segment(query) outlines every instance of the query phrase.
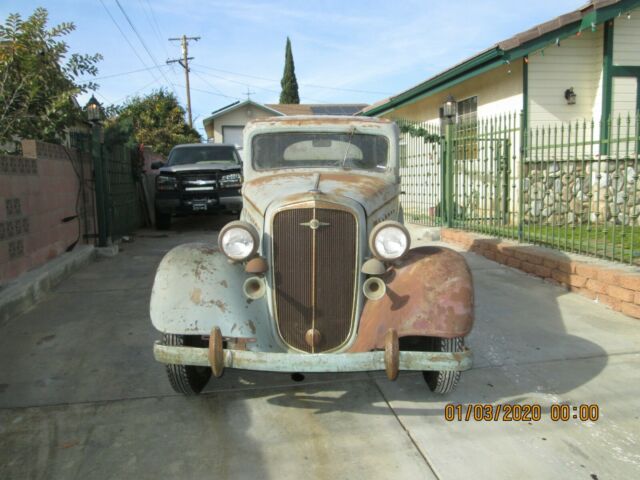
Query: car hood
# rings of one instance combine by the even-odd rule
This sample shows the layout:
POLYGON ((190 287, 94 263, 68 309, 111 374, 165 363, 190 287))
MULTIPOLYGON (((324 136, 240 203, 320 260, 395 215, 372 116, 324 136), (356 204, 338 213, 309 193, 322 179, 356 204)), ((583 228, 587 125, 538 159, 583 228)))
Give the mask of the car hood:
POLYGON ((280 173, 258 177, 245 182, 243 186, 243 195, 260 214, 264 215, 268 207, 274 202, 287 203, 304 200, 307 193, 311 196, 315 186, 320 193, 332 198, 347 197, 362 205, 368 215, 398 195, 398 187, 393 176, 376 174, 344 172, 327 172, 325 173, 280 173))
POLYGON ((204 171, 217 171, 238 170, 242 167, 238 164, 226 164, 204 163, 193 163, 195 164, 190 164, 171 166, 165 166, 159 169, 160 173, 177 173, 181 172, 204 171))

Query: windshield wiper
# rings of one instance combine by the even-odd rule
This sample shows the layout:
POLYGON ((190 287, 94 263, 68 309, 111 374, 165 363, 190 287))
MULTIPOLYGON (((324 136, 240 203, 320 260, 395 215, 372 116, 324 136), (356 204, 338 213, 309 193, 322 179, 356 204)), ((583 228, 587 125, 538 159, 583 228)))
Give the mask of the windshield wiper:
POLYGON ((347 147, 345 151, 345 154, 342 162, 341 165, 343 169, 346 169, 346 162, 351 145, 352 139, 355 132, 355 127, 352 127, 349 133, 349 139, 347 147))

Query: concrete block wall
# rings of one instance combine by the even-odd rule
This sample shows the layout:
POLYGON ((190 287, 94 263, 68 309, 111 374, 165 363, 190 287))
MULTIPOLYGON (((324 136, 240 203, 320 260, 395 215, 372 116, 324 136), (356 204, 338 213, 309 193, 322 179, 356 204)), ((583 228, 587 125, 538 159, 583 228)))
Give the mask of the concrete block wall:
POLYGON ((634 318, 640 318, 640 268, 554 250, 476 234, 460 230, 443 228, 441 232, 441 239, 446 242, 456 244, 496 262, 518 269, 564 287, 634 318))
POLYGON ((93 238, 85 238, 85 233, 94 233, 95 217, 95 206, 92 179, 92 162, 89 154, 66 149, 62 146, 25 139, 22 143, 23 155, 0 156, 0 285, 5 284, 25 272, 41 265, 64 252, 79 238, 79 243, 93 243, 93 238))

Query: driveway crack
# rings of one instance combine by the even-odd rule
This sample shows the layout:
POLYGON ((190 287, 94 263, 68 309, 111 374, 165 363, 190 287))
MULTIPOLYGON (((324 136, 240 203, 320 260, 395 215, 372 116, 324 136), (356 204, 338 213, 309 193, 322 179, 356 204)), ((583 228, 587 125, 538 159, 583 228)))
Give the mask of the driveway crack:
POLYGON ((375 378, 371 378, 372 381, 398 423, 405 432, 407 436, 413 445, 424 461, 426 465, 432 473, 436 479, 440 478, 437 474, 433 466, 427 457, 426 453, 422 450, 414 438, 409 430, 397 414, 382 390, 379 385, 375 378))

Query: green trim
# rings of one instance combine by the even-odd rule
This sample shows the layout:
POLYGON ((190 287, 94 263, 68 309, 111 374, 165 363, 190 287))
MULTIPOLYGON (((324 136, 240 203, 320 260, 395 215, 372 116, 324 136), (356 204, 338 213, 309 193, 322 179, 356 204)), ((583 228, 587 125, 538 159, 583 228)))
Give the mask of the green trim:
POLYGON ((364 116, 375 116, 393 109, 398 106, 403 105, 407 105, 439 91, 443 90, 504 63, 503 60, 495 61, 495 59, 501 57, 502 53, 498 48, 494 48, 479 55, 444 72, 410 89, 391 99, 386 103, 375 107, 368 111, 363 113, 364 116))
MULTIPOLYGON (((417 95, 410 99, 403 102, 399 106, 405 106, 410 105, 422 99, 448 89, 469 79, 505 64, 503 60, 499 60, 486 65, 481 68, 454 78, 431 89, 427 92, 417 95)), ((393 110, 397 107, 387 108, 383 111, 388 112, 393 110)), ((372 116, 370 112, 366 112, 365 115, 372 116)))
POLYGON ((609 135, 608 123, 611 115, 612 97, 612 76, 613 54, 613 22, 605 22, 604 31, 603 58, 603 71, 602 112, 600 126, 601 154, 608 154, 609 147, 608 143, 609 135))
POLYGON ((636 77, 640 76, 640 66, 617 66, 613 65, 615 66, 611 66, 611 75, 615 77, 626 77, 624 76, 632 77, 636 77))
POLYGON ((640 0, 624 0, 588 13, 582 18, 512 49, 504 51, 497 46, 485 51, 470 59, 443 72, 416 86, 361 114, 365 116, 376 116, 390 111, 398 107, 407 105, 476 76, 509 61, 514 61, 542 48, 556 41, 556 39, 562 40, 583 30, 590 27, 592 22, 597 25, 605 22, 640 5, 640 0))
POLYGON ((528 109, 529 105, 528 70, 528 57, 523 57, 522 62, 523 65, 522 70, 523 83, 522 87, 523 91, 522 121, 521 127, 525 132, 528 131, 528 109))

